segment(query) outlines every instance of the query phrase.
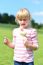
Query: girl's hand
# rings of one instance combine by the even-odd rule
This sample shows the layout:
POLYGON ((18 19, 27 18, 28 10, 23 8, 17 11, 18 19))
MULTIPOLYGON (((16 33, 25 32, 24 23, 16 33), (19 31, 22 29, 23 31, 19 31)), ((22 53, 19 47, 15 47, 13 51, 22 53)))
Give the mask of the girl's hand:
POLYGON ((29 43, 27 39, 24 44, 28 49, 29 45, 28 47, 29 43))
POLYGON ((24 44, 27 48, 31 48, 32 44, 33 45, 30 41, 26 40, 24 44))
POLYGON ((4 44, 8 45, 9 43, 9 42, 8 38, 4 37, 4 44))

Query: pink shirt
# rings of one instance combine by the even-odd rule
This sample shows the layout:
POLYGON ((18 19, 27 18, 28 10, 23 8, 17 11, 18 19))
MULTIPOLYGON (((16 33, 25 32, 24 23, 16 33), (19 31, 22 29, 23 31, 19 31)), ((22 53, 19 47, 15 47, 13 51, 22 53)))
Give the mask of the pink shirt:
POLYGON ((28 38, 28 39, 30 42, 38 47, 37 34, 36 29, 31 28, 27 29, 24 29, 24 32, 26 32, 26 36, 28 37, 26 37, 22 35, 21 34, 22 30, 21 32, 20 28, 17 28, 13 30, 13 44, 15 45, 14 52, 14 59, 15 61, 24 62, 32 62, 34 59, 33 52, 34 51, 29 48, 26 48, 24 45, 25 42, 27 38, 28 38))

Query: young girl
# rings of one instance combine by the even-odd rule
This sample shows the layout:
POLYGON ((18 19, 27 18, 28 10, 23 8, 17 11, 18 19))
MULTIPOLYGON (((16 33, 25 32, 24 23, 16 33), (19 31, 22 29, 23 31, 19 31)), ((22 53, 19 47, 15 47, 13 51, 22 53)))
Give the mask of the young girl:
POLYGON ((14 58, 13 56, 14 60, 14 65, 34 65, 34 60, 33 51, 37 49, 38 49, 38 44, 37 37, 37 33, 36 29, 31 28, 30 25, 31 16, 29 11, 25 8, 24 8, 22 9, 21 9, 17 12, 16 17, 16 19, 20 26, 19 27, 19 28, 14 29, 13 32, 13 42, 11 43, 8 38, 6 38, 4 39, 4 43, 11 48, 15 49, 14 50, 14 58))

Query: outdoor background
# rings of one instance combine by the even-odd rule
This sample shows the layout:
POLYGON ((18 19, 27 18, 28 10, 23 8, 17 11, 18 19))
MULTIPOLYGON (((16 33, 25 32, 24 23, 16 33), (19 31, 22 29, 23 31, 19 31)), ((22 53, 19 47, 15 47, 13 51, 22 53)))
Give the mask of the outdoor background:
POLYGON ((27 8, 30 12, 32 16, 32 20, 31 21, 32 27, 37 29, 38 36, 37 34, 38 39, 39 49, 35 51, 34 52, 34 64, 37 65, 43 65, 43 0, 1 0, 0 3, 0 65, 13 65, 13 49, 9 48, 8 46, 4 45, 3 40, 5 36, 8 37, 12 42, 12 30, 17 27, 20 26, 16 23, 15 19, 16 13, 20 8, 27 8))

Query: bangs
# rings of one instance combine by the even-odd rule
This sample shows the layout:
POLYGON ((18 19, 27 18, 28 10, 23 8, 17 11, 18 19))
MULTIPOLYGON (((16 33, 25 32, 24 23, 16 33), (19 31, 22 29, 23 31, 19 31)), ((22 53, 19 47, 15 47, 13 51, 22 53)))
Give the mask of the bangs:
POLYGON ((22 19, 27 18, 29 17, 25 14, 19 14, 17 17, 17 19, 22 19))
POLYGON ((18 13, 17 11, 16 19, 19 19, 30 18, 30 14, 27 10, 24 9, 20 10, 18 13))

